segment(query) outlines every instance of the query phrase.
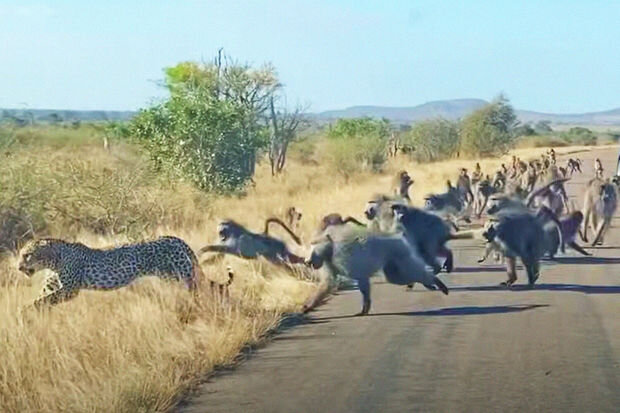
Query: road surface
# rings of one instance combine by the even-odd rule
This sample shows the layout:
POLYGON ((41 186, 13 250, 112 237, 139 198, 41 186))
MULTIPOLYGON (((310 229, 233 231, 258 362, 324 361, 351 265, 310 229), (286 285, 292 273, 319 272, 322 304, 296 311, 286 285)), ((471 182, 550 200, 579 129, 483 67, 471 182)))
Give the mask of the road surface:
MULTIPOLYGON (((449 297, 417 286, 413 292, 376 280, 372 287, 373 306, 368 317, 350 317, 361 309, 360 291, 343 291, 309 316, 307 321, 276 336, 268 345, 232 371, 218 374, 177 410, 186 413, 219 412, 614 412, 620 411, 620 231, 615 219, 616 228, 610 230, 602 247, 589 250, 595 257, 582 257, 571 251, 557 263, 544 262, 535 290, 522 289, 527 280, 523 268, 518 269, 518 285, 511 291, 496 286, 506 278, 505 268, 489 259, 489 265, 476 264, 483 248, 479 241, 453 242, 456 272, 440 276, 451 289, 449 297)), ((601 158, 607 175, 615 172, 618 147, 573 155, 584 159, 584 174, 576 176, 566 185, 570 195, 581 206, 584 183, 593 176, 593 158, 601 158)))

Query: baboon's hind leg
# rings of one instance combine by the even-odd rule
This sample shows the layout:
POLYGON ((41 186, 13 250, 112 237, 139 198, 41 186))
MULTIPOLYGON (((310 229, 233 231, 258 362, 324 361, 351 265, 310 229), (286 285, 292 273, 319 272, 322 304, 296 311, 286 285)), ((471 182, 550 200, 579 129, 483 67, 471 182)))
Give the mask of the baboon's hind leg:
POLYGON ((359 289, 362 295, 363 303, 362 308, 360 312, 355 315, 362 316, 367 315, 369 311, 371 306, 370 291, 370 285, 369 278, 365 277, 357 280, 359 289))
POLYGON ((539 263, 537 259, 530 257, 521 257, 527 273, 528 279, 528 283, 530 287, 534 287, 533 286, 539 277, 540 272, 539 271, 539 263))
POLYGON ((501 285, 510 286, 517 280, 516 273, 516 258, 512 256, 505 256, 506 259, 507 271, 508 278, 507 281, 501 283, 501 285))

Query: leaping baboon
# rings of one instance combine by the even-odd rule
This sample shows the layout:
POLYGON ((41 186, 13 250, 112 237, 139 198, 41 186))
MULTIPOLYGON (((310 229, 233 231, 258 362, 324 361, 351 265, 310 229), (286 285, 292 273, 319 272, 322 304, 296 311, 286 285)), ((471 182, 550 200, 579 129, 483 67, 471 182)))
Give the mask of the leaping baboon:
MULTIPOLYGON (((328 235, 325 241, 315 246, 306 264, 315 269, 324 267, 329 278, 334 278, 337 274, 356 280, 363 299, 362 310, 356 315, 367 315, 371 307, 370 277, 382 270, 388 282, 398 285, 405 285, 417 282, 438 287, 444 294, 448 294, 448 289, 441 280, 426 270, 424 261, 420 258, 415 250, 407 241, 403 234, 382 234, 369 232, 363 237, 357 236, 346 239, 334 240, 328 235)), ((304 309, 312 308, 312 304, 305 304, 304 309)), ((316 297, 324 295, 321 290, 316 297)), ((317 302, 314 298, 309 303, 317 302)))
MULTIPOLYGON (((227 220, 222 222, 218 226, 218 232, 221 243, 216 245, 208 245, 200 249, 199 253, 214 252, 234 255, 248 259, 254 259, 261 256, 274 263, 279 264, 287 263, 294 264, 304 263, 304 259, 289 251, 284 242, 273 237, 265 233, 259 234, 249 231, 241 225, 232 220, 227 220)), ((299 239, 283 222, 276 218, 269 218, 266 226, 271 222, 275 222, 279 224, 284 228, 292 235, 296 242, 300 243, 299 239)))
POLYGON ((561 234, 556 231, 557 226, 545 225, 544 229, 545 233, 546 250, 552 258, 559 248, 562 241, 567 245, 581 254, 587 256, 591 255, 576 243, 576 237, 583 219, 583 214, 579 211, 574 211, 563 217, 559 218, 559 227, 561 234), (561 240, 557 235, 561 235, 561 240))
POLYGON ((590 221, 592 230, 595 234, 595 238, 591 245, 594 246, 598 244, 602 244, 604 235, 611 224, 611 220, 617 208, 617 190, 615 185, 609 181, 605 181, 599 178, 595 178, 589 181, 584 198, 583 215, 582 236, 583 242, 588 242, 587 234, 588 224, 590 221))

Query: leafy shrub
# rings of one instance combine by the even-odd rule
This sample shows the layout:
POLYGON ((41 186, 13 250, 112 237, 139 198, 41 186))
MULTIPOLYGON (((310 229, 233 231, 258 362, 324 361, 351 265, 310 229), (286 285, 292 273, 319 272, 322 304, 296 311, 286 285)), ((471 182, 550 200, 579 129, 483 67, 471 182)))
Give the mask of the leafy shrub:
POLYGON ((381 171, 387 160, 387 150, 388 140, 391 133, 391 127, 387 120, 377 120, 369 118, 361 118, 357 119, 340 119, 327 130, 328 141, 324 148, 325 152, 325 157, 341 175, 348 179, 352 174, 363 171, 369 171, 376 172, 381 171))
POLYGON ((408 152, 414 159, 420 162, 431 162, 446 159, 451 157, 457 152, 459 145, 459 131, 458 124, 454 122, 440 118, 438 119, 419 122, 413 125, 412 129, 401 138, 401 146, 405 148, 413 148, 414 152, 408 152))
POLYGON ((268 138, 268 130, 261 116, 266 109, 270 98, 279 85, 273 68, 254 69, 226 61, 224 66, 219 63, 203 65, 187 62, 168 69, 166 82, 171 94, 170 99, 162 104, 141 111, 131 122, 132 135, 148 152, 156 167, 173 173, 190 181, 204 191, 231 192, 243 187, 253 176, 258 152, 266 146, 268 138))
POLYGON ((465 154, 476 157, 495 156, 503 154, 511 148, 515 140, 513 129, 516 123, 516 116, 512 107, 504 97, 500 96, 491 103, 477 110, 466 117, 463 121, 461 132, 461 151, 465 154))
POLYGON ((381 171, 387 159, 386 142, 372 137, 360 137, 356 139, 336 139, 328 140, 323 148, 324 152, 323 158, 342 176, 347 180, 353 175, 365 171, 377 172, 381 171))
POLYGON ((560 134, 560 137, 565 141, 570 144, 577 145, 596 145, 597 141, 597 136, 589 129, 582 127, 574 127, 569 130, 560 134))

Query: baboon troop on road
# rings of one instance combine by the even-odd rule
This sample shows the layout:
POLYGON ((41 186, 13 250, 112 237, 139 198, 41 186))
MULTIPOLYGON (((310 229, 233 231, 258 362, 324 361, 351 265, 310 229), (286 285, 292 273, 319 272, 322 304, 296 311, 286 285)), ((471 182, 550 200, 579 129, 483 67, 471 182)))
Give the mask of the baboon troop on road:
MULTIPOLYGON (((337 276, 356 280, 363 299, 360 315, 368 314, 371 305, 370 276, 380 272, 389 283, 406 286, 411 290, 416 282, 431 290, 438 289, 448 295, 448 288, 437 276, 443 271, 451 273, 456 264, 449 242, 459 239, 480 238, 486 242, 484 255, 477 261, 482 264, 492 252, 496 261, 506 261, 507 279, 500 284, 509 289, 517 280, 516 260, 520 259, 525 269, 529 286, 533 287, 540 276, 540 259, 554 259, 558 253, 564 253, 567 246, 584 256, 591 255, 577 243, 577 233, 584 242, 588 242, 588 228, 595 234, 591 246, 601 245, 617 208, 620 177, 604 180, 602 162, 597 158, 594 164, 594 178, 587 182, 582 211, 577 211, 569 200, 565 186, 574 173, 582 173, 581 160, 569 158, 565 167, 558 166, 555 152, 552 148, 539 158, 525 161, 514 155, 508 168, 503 163, 497 171, 483 171, 478 162, 469 176, 467 168, 461 168, 453 186, 449 179, 444 193, 426 194, 424 208, 413 207, 409 191, 415 181, 408 171, 402 170, 397 173, 388 192, 394 195, 377 194, 371 197, 363 211, 367 224, 351 216, 344 217, 339 213, 330 213, 322 217, 310 245, 311 250, 307 259, 291 251, 285 242, 269 234, 270 225, 277 224, 299 245, 303 245, 296 233, 302 218, 301 210, 295 206, 289 207, 282 216, 266 218, 263 233, 254 233, 233 220, 221 221, 217 228, 219 243, 202 247, 197 254, 216 253, 203 263, 225 254, 231 254, 246 259, 262 258, 286 268, 296 265, 325 270, 327 286, 333 286, 337 276), (461 231, 457 223, 469 224, 467 231, 461 231), (473 218, 480 220, 485 213, 486 221, 471 222, 473 218)), ((233 272, 229 266, 227 283, 210 282, 211 289, 227 297, 228 287, 233 281, 233 272)), ((322 290, 306 304, 304 310, 310 310, 326 290, 322 290)))

